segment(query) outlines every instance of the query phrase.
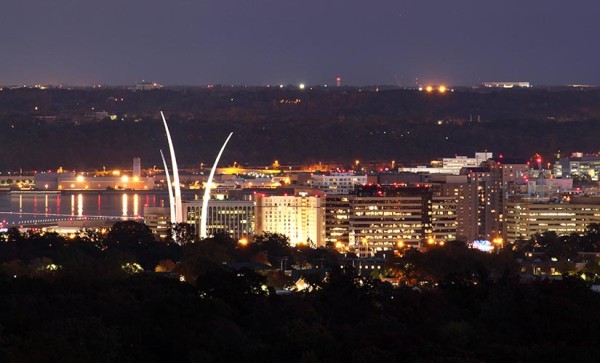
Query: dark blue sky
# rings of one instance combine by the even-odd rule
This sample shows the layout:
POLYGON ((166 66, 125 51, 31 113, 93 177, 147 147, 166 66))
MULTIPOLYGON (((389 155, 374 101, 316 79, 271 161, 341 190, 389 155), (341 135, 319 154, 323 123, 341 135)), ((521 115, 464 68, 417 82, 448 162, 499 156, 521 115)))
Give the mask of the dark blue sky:
POLYGON ((283 83, 332 84, 337 75, 342 76, 346 84, 414 84, 416 76, 423 82, 469 85, 490 80, 521 80, 541 84, 585 83, 600 84, 600 0, 411 0, 103 0, 1 0, 0 5, 0 84, 34 83, 71 84, 130 84, 145 79, 169 85, 178 84, 196 85, 209 83, 262 85, 283 83))

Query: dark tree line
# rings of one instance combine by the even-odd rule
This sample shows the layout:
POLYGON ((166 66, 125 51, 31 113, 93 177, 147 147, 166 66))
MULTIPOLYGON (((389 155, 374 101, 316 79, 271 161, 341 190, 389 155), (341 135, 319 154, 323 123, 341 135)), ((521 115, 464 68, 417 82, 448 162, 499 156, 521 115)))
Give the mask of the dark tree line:
MULTIPOLYGON (((14 229, 0 236, 0 361, 15 362, 160 362, 169 361, 192 362, 256 361, 265 362, 386 362, 541 362, 594 361, 600 352, 600 296, 576 276, 566 276, 560 281, 542 280, 526 284, 521 282, 506 254, 491 255, 468 249, 459 242, 421 252, 409 250, 390 261, 389 270, 397 269, 415 278, 415 285, 396 287, 344 265, 340 254, 328 248, 291 247, 285 237, 273 234, 259 235, 244 245, 223 234, 183 246, 154 240, 146 226, 133 222, 119 222, 106 237, 91 232, 71 240, 52 234, 22 234, 14 229), (284 256, 292 267, 305 268, 320 262, 329 273, 305 277, 313 289, 286 295, 275 294, 275 285, 290 283, 276 270, 284 256), (128 263, 164 273, 139 272, 124 266, 128 263), (428 285, 416 283, 422 278, 433 282, 428 285)), ((590 241, 594 239, 595 228, 590 227, 590 241)))
POLYGON ((167 111, 181 163, 191 166, 209 162, 229 132, 234 132, 234 137, 223 159, 223 163, 263 163, 269 165, 276 159, 283 163, 330 161, 349 163, 355 160, 395 160, 399 163, 423 162, 436 158, 457 154, 469 155, 476 151, 491 150, 509 157, 526 158, 540 152, 548 161, 557 150, 597 152, 595 135, 599 132, 600 94, 597 90, 584 91, 562 90, 458 91, 444 95, 398 90, 376 92, 354 89, 341 90, 243 89, 220 88, 211 90, 194 89, 135 92, 122 89, 87 90, 0 90, 0 144, 5 151, 0 155, 0 170, 12 169, 97 168, 104 166, 128 166, 132 157, 141 156, 145 166, 161 165, 158 149, 167 147, 158 111, 167 111), (84 117, 93 110, 105 110, 117 119, 96 120, 84 117), (45 115, 57 116, 55 121, 39 119, 45 115), (297 104, 285 104, 281 100, 302 100, 297 104))

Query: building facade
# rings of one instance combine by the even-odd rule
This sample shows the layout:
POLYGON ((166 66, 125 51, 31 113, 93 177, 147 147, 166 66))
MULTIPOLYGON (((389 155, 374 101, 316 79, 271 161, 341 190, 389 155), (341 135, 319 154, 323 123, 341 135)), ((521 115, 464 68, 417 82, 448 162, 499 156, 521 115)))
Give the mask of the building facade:
POLYGON ((577 152, 572 154, 570 157, 560 159, 555 163, 553 172, 556 177, 561 178, 575 178, 588 179, 592 181, 598 181, 600 176, 600 155, 594 154, 585 154, 577 152))
POLYGON ((434 196, 432 189, 428 186, 414 187, 391 185, 384 186, 378 185, 358 186, 352 195, 340 196, 327 196, 326 201, 326 241, 347 243, 357 249, 365 247, 372 252, 389 250, 399 246, 423 247, 426 243, 438 243, 456 239, 456 198, 450 197, 434 196))
POLYGON ((256 233, 260 234, 264 232, 277 233, 285 235, 289 237, 291 245, 302 244, 306 243, 312 246, 320 247, 325 245, 324 232, 324 223, 323 198, 316 196, 312 196, 302 192, 297 195, 257 195, 256 200, 256 233))
POLYGON ((152 207, 144 206, 144 222, 150 229, 155 237, 159 239, 166 239, 168 236, 168 231, 171 225, 170 216, 170 211, 169 207, 152 207))
POLYGON ((574 233, 583 233, 588 225, 592 223, 600 223, 600 200, 588 201, 585 203, 551 203, 546 201, 526 199, 521 199, 507 202, 506 223, 506 227, 505 234, 507 242, 514 242, 520 239, 527 239, 533 235, 550 231, 562 235, 574 233))
POLYGON ((352 173, 340 173, 336 172, 327 175, 323 174, 312 175, 310 180, 308 180, 308 185, 313 188, 318 189, 328 194, 336 194, 341 195, 348 194, 353 190, 355 186, 367 184, 367 175, 360 175, 352 173))
MULTIPOLYGON (((251 201, 223 200, 209 200, 208 204, 207 223, 207 236, 213 236, 218 233, 226 233, 236 240, 249 237, 253 235, 255 230, 255 202, 251 201)), ((186 223, 193 225, 195 233, 199 235, 200 229, 202 206, 202 200, 195 200, 193 201, 186 201, 182 203, 183 210, 186 223)))

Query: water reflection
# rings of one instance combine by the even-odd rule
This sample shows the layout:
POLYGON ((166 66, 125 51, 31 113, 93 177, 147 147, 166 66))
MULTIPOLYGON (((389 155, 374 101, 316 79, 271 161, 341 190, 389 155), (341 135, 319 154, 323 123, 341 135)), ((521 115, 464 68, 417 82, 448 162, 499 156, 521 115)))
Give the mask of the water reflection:
POLYGON ((128 196, 127 194, 123 194, 122 199, 122 216, 125 217, 127 216, 128 206, 128 196))
POLYGON ((77 203, 78 217, 82 217, 83 215, 83 196, 82 194, 78 194, 77 199, 77 203))
POLYGON ((9 223, 17 224, 21 221, 48 218, 98 217, 129 218, 143 216, 144 206, 153 207, 168 205, 168 197, 165 192, 147 193, 124 193, 106 192, 90 193, 84 192, 70 195, 52 194, 18 194, 0 193, 0 221, 5 220, 9 223), (61 198, 70 198, 70 203, 64 203, 61 198), (43 197, 43 209, 41 203, 43 197))
POLYGON ((136 194, 134 195, 133 204, 133 215, 135 216, 139 216, 139 198, 138 194, 136 194))

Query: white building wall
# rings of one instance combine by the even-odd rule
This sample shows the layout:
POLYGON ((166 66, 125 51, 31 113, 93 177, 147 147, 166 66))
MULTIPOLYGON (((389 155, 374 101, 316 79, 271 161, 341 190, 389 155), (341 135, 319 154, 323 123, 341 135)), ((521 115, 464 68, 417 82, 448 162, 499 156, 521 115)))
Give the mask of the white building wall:
POLYGON ((312 196, 257 196, 256 229, 258 234, 265 232, 278 233, 288 236, 291 244, 294 246, 299 243, 309 243, 317 247, 324 245, 324 225, 323 202, 321 198, 312 196))

